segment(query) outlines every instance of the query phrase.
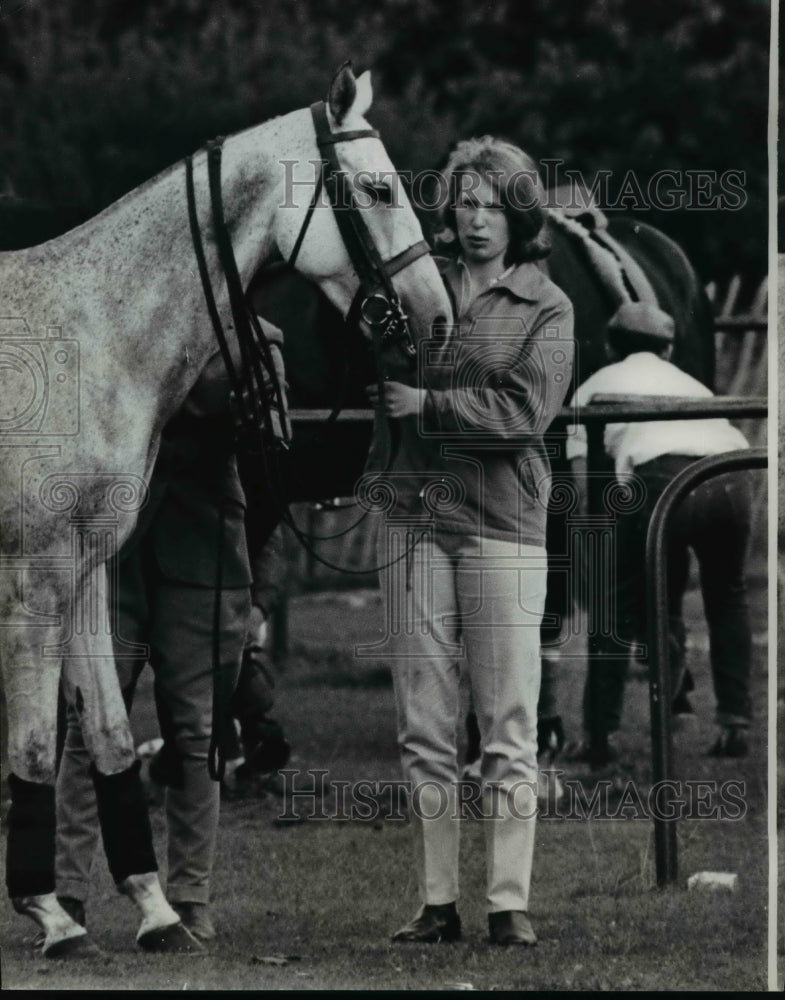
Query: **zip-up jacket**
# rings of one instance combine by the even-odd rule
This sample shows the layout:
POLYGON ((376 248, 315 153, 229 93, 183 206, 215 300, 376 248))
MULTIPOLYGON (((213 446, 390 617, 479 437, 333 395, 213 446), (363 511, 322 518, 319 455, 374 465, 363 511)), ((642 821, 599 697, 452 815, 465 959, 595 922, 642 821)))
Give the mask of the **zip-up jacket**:
POLYGON ((533 263, 521 264, 505 273, 464 308, 460 295, 469 277, 461 261, 443 261, 440 269, 456 303, 457 325, 440 338, 420 345, 418 383, 428 391, 422 415, 401 420, 401 443, 390 478, 398 501, 396 513, 433 522, 437 531, 457 532, 544 546, 550 482, 550 466, 546 434, 570 387, 573 359, 573 307, 567 296, 533 263))

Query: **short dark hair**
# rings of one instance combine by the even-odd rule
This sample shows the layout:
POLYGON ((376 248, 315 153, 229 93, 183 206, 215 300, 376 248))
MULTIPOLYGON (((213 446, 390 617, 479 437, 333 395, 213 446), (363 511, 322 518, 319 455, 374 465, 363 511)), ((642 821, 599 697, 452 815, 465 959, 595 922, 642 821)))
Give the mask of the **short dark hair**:
POLYGON ((457 199, 463 189, 461 177, 473 172, 487 179, 491 184, 504 209, 509 228, 510 240, 505 259, 506 264, 517 264, 542 259, 548 255, 551 249, 545 226, 547 210, 544 204, 543 188, 535 162, 525 153, 512 143, 488 135, 459 142, 450 154, 443 172, 447 197, 442 203, 439 213, 442 230, 436 234, 436 243, 449 252, 456 252, 454 245, 457 241, 455 210, 457 199))

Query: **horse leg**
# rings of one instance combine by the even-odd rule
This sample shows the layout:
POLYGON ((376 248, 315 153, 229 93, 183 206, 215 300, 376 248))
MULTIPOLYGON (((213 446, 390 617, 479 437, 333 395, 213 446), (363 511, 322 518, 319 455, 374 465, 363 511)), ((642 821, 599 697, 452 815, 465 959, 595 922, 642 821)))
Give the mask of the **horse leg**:
MULTIPOLYGON (((59 637, 58 625, 19 624, 0 628, 0 661, 2 665, 8 719, 9 787, 11 802, 7 823, 6 885, 14 910, 34 920, 44 934, 43 953, 48 957, 94 954, 96 950, 86 937, 86 932, 59 904, 55 895, 54 853, 55 827, 54 773, 60 661, 58 657, 44 657, 41 651, 59 637)), ((0 604, 5 622, 29 620, 29 611, 25 608, 20 578, 10 573, 0 576, 0 604)), ((41 607, 52 612, 58 607, 58 590, 53 579, 40 580, 41 607)))
POLYGON ((91 768, 104 847, 110 871, 119 891, 132 900, 141 912, 142 919, 137 935, 137 942, 141 948, 150 951, 185 951, 198 952, 204 950, 182 924, 179 916, 166 899, 159 881, 147 808, 139 775, 140 762, 136 761, 131 768, 114 775, 102 775, 93 764, 91 768))
POLYGON ((13 773, 8 776, 12 802, 8 817, 8 836, 6 880, 13 907, 20 914, 30 917, 40 928, 44 936, 42 951, 46 958, 87 957, 100 952, 89 939, 85 928, 78 923, 60 906, 54 891, 55 800, 53 785, 26 781, 13 773))
POLYGON ((31 918, 43 932, 42 954, 47 958, 88 957, 98 953, 98 948, 88 939, 86 930, 61 907, 55 894, 55 797, 53 784, 29 781, 12 772, 8 780, 12 806, 9 811, 6 863, 6 883, 13 907, 20 914, 31 918))
POLYGON ((0 620, 4 623, 0 630, 0 663, 2 667, 8 722, 8 745, 9 771, 27 782, 54 785, 58 694, 61 664, 58 657, 44 657, 41 649, 58 638, 60 632, 56 626, 21 624, 5 624, 5 621, 22 620, 28 615, 19 587, 8 588, 0 572, 0 620))
MULTIPOLYGON (((66 699, 78 716, 84 741, 92 759, 91 771, 103 844, 110 872, 120 892, 129 897, 141 911, 142 919, 136 942, 147 951, 202 951, 201 946, 182 925, 178 915, 166 900, 158 878, 151 827, 126 711, 114 662, 111 634, 99 629, 95 634, 86 631, 72 638, 71 649, 79 654, 64 660, 64 688, 66 699)), ((93 572, 106 574, 105 565, 93 572)))
POLYGON ((100 828, 110 870, 121 892, 131 898, 142 911, 142 922, 137 939, 144 949, 162 951, 199 950, 178 925, 179 918, 163 897, 155 870, 156 866, 148 815, 138 778, 138 762, 119 774, 108 776, 102 775, 90 763, 74 707, 68 706, 69 728, 57 784, 58 811, 57 866, 58 892, 83 899, 93 853, 100 828), (132 868, 153 868, 149 871, 126 874, 132 868))

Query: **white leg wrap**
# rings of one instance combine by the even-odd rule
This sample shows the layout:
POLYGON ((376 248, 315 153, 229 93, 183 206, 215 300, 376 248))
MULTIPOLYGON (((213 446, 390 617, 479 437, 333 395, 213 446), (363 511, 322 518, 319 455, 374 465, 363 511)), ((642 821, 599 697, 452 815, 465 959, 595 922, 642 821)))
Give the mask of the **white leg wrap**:
POLYGON ((42 952, 46 956, 50 950, 66 941, 84 936, 88 933, 85 928, 72 919, 68 913, 61 907, 54 892, 43 895, 16 897, 12 900, 15 911, 29 917, 41 928, 45 936, 42 952))
POLYGON ((130 875, 118 885, 119 891, 130 898, 142 912, 142 921, 137 936, 137 940, 149 932, 174 925, 180 922, 180 918, 165 898, 156 872, 130 875))

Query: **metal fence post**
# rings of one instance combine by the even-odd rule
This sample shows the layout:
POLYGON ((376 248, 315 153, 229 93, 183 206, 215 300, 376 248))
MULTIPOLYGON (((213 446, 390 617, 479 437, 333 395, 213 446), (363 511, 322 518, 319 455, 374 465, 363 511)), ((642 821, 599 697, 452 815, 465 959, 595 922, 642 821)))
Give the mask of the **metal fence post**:
POLYGON ((604 485, 600 471, 603 467, 605 423, 590 422, 586 424, 587 442, 587 517, 583 526, 584 557, 588 579, 586 584, 587 638, 587 671, 584 700, 584 725, 590 745, 599 752, 607 746, 608 734, 604 719, 603 707, 598 702, 604 691, 602 676, 608 668, 603 651, 603 639, 614 626, 614 615, 608 613, 608 597, 612 587, 610 581, 614 571, 615 519, 610 516, 604 505, 604 485))
POLYGON ((657 796, 658 809, 654 819, 656 876, 659 888, 675 883, 678 875, 676 820, 664 818, 671 813, 669 806, 673 798, 672 773, 671 693, 668 640, 668 605, 665 543, 671 513, 686 494, 707 480, 721 474, 733 471, 767 467, 766 449, 751 449, 702 458, 678 474, 662 493, 653 511, 647 535, 646 552, 646 580, 650 658, 650 697, 652 756, 652 781, 664 794, 657 796))

